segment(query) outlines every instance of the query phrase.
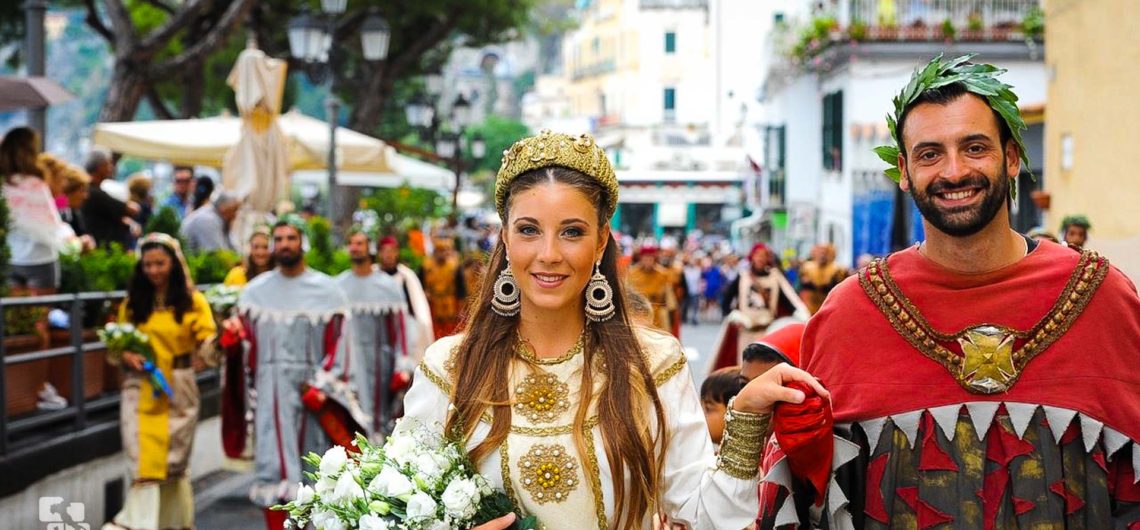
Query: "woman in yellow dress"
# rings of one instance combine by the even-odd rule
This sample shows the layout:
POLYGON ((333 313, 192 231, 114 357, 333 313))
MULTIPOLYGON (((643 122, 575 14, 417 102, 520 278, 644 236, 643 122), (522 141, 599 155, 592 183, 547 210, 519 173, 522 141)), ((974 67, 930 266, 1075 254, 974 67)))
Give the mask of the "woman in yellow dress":
POLYGON ((248 240, 249 247, 247 256, 243 263, 232 268, 227 274, 223 281, 225 286, 243 287, 250 281, 260 274, 272 270, 275 266, 270 248, 270 235, 267 227, 258 227, 248 240))
POLYGON ((103 530, 152 530, 193 528, 194 508, 188 466, 198 416, 199 394, 192 365, 193 355, 199 355, 210 361, 216 326, 207 299, 194 288, 177 240, 161 233, 152 233, 140 240, 140 258, 128 288, 128 296, 120 308, 119 321, 132 323, 149 337, 155 364, 165 376, 172 390, 171 395, 157 394, 142 370, 145 357, 137 352, 123 352, 120 359, 109 359, 112 364, 121 364, 127 372, 122 386, 121 429, 123 447, 128 456, 131 481, 122 509, 103 530))

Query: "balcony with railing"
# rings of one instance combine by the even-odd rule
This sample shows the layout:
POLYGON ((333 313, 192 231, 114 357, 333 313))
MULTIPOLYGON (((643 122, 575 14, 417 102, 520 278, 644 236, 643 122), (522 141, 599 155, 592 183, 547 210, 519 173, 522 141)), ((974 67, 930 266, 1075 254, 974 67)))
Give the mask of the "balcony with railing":
POLYGON ((845 45, 905 43, 961 44, 980 43, 1016 43, 1032 46, 1043 39, 1044 31, 1044 16, 1040 0, 842 0, 815 12, 810 20, 798 27, 786 27, 776 32, 777 45, 785 50, 785 54, 792 62, 811 66, 811 62, 826 51, 845 45))

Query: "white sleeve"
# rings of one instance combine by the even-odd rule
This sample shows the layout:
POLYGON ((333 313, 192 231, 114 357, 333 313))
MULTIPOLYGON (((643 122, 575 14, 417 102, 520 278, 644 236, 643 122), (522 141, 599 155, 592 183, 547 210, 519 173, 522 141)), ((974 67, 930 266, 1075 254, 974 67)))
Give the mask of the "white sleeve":
POLYGON ((424 425, 432 425, 437 423, 441 426, 445 423, 449 405, 449 396, 425 375, 422 367, 418 367, 415 371, 411 387, 404 398, 404 417, 414 417, 424 425))
POLYGON ((713 445, 690 371, 687 366, 658 389, 669 428, 669 444, 666 450, 663 478, 664 488, 661 498, 664 510, 677 523, 683 523, 696 530, 741 530, 754 522, 759 512, 758 489, 758 477, 746 480, 738 479, 717 468, 713 445))

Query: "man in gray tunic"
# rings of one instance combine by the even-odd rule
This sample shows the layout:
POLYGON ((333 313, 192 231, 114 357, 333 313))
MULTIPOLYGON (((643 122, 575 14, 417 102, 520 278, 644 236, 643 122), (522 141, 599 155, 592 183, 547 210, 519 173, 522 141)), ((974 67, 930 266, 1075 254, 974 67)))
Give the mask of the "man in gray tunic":
MULTIPOLYGON (((342 385, 346 378, 347 300, 331 277, 305 267, 302 248, 302 219, 287 215, 275 225, 272 232, 273 252, 277 265, 275 270, 260 275, 246 286, 239 299, 238 306, 249 347, 248 358, 257 394, 254 416, 256 480, 250 494, 253 501, 265 508, 294 498, 298 485, 304 478, 302 457, 311 451, 322 455, 334 443, 327 423, 312 411, 312 403, 302 401, 302 392, 312 387, 327 389, 342 385)), ((281 528, 288 513, 265 510, 267 525, 271 530, 281 528)))
POLYGON ((372 239, 362 230, 352 230, 349 235, 347 248, 353 267, 336 277, 336 282, 348 298, 353 326, 352 338, 348 342, 349 380, 359 399, 361 407, 370 418, 368 429, 371 438, 378 441, 391 432, 395 419, 399 415, 402 403, 393 386, 393 375, 397 362, 408 357, 408 339, 406 332, 407 307, 398 280, 373 268, 372 239))

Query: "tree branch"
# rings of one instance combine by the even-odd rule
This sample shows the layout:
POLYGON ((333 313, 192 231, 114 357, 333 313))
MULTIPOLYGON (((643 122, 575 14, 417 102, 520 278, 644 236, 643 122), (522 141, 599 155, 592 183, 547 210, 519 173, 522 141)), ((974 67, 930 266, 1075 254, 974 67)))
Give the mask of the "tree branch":
POLYGON ((227 10, 206 35, 193 46, 187 49, 180 54, 160 64, 154 65, 151 70, 152 78, 163 78, 172 75, 192 63, 204 60, 208 54, 212 52, 220 46, 253 5, 253 0, 233 0, 227 10))
POLYGON ((94 0, 83 0, 87 13, 85 21, 93 30, 107 40, 109 45, 114 49, 116 43, 114 35, 103 22, 98 13, 94 0))
POLYGON ((173 15, 175 12, 175 8, 166 3, 161 0, 143 0, 148 4, 167 13, 169 15, 173 15))
POLYGON ((156 115, 165 120, 171 120, 177 118, 169 109, 162 100, 154 86, 152 85, 147 89, 146 98, 152 109, 156 115))
POLYGON ((164 46, 180 31, 187 27, 191 21, 201 13, 210 3, 206 0, 190 0, 156 29, 152 31, 141 40, 138 47, 141 53, 154 53, 164 46))
POLYGON ((121 0, 103 0, 111 23, 109 30, 113 37, 113 46, 117 53, 126 53, 135 43, 135 28, 127 11, 121 0))
POLYGON ((391 79, 398 78, 411 64, 416 63, 425 52, 434 47, 449 34, 456 26, 458 18, 462 16, 461 9, 457 9, 438 24, 424 32, 395 58, 389 63, 388 68, 384 69, 384 75, 391 79))

